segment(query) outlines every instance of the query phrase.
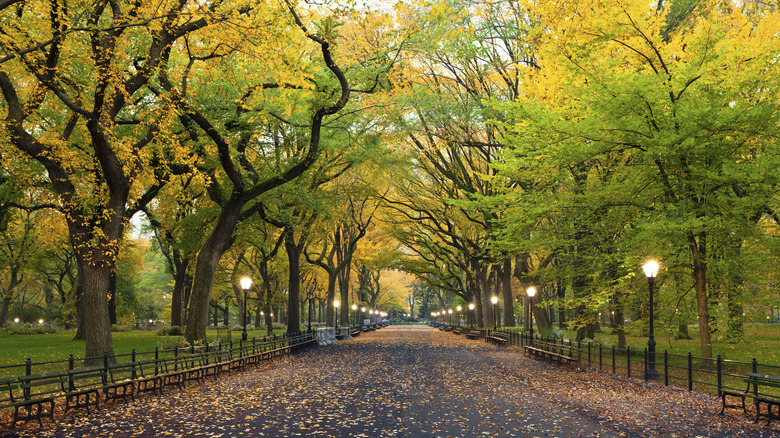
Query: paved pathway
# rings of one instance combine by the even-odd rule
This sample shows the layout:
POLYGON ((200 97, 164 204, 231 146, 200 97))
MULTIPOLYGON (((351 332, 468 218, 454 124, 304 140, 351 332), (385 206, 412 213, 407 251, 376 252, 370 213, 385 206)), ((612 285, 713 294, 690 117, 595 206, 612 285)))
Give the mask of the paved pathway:
POLYGON ((179 391, 169 389, 164 397, 145 397, 127 405, 117 404, 92 415, 71 416, 37 431, 35 425, 13 431, 21 436, 60 437, 154 437, 158 436, 193 437, 570 437, 664 436, 669 437, 780 437, 780 429, 751 426, 736 410, 723 417, 716 415, 720 408, 716 403, 624 383, 600 375, 567 369, 524 358, 517 349, 501 348, 422 326, 392 326, 333 346, 315 348, 244 373, 238 373, 179 391))

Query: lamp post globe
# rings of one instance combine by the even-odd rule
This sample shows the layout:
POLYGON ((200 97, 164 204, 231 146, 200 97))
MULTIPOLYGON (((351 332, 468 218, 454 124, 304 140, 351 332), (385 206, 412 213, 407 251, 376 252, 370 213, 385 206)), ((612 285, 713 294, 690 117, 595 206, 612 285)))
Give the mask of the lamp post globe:
POLYGON ((654 380, 658 378, 658 373, 656 369, 656 342, 654 338, 654 282, 658 272, 659 266, 658 262, 650 259, 642 268, 648 280, 649 290, 649 324, 648 347, 648 363, 646 380, 654 380))
POLYGON ((246 341, 248 339, 248 335, 246 330, 247 322, 247 291, 251 288, 252 284, 252 280, 248 277, 244 277, 240 280, 240 284, 243 290, 243 320, 242 341, 246 341))
POLYGON ((529 301, 528 309, 529 313, 529 320, 530 322, 529 327, 530 331, 530 335, 533 339, 533 312, 532 308, 533 304, 533 298, 536 293, 536 288, 531 285, 526 291, 529 301))
POLYGON ((497 330, 497 309, 498 297, 494 295, 491 299, 491 302, 493 306, 493 309, 494 331, 497 330))

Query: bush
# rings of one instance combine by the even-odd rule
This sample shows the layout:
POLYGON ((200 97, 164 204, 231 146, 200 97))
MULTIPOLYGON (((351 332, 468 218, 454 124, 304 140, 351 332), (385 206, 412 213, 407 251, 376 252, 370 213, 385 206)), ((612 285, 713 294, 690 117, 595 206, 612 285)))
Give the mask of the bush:
POLYGON ((173 326, 169 327, 164 327, 156 331, 157 336, 183 336, 183 330, 178 326, 173 326))
POLYGON ((158 342, 158 346, 161 350, 165 350, 172 349, 175 347, 179 347, 180 349, 189 348, 190 345, 184 338, 176 336, 178 337, 167 337, 162 340, 158 342))
POLYGON ((57 331, 56 327, 47 325, 33 324, 26 323, 22 324, 7 325, 0 328, 0 335, 14 335, 37 334, 45 334, 56 333, 57 331))

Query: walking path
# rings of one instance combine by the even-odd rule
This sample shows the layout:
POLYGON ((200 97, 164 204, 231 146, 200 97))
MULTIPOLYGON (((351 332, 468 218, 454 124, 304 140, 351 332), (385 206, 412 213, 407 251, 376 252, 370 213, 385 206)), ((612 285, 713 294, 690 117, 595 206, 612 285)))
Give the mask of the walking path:
POLYGON ((732 409, 726 416, 719 416, 720 405, 711 397, 694 398, 617 381, 606 376, 574 370, 527 359, 516 349, 498 347, 422 326, 393 326, 327 347, 314 348, 254 370, 227 376, 179 391, 168 390, 164 397, 144 397, 131 404, 116 404, 91 415, 76 414, 39 429, 35 424, 13 430, 15 436, 62 437, 319 437, 640 437, 649 436, 678 437, 780 437, 780 428, 747 424, 749 418, 732 409))

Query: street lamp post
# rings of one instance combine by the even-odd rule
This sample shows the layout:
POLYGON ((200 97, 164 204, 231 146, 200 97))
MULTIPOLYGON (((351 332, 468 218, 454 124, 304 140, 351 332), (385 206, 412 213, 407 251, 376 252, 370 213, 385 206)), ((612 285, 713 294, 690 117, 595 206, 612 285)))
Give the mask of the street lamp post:
POLYGON ((469 318, 471 322, 470 326, 473 328, 474 322, 474 318, 473 311, 475 307, 474 303, 469 303, 468 307, 469 311, 469 318))
POLYGON ((311 333, 312 329, 311 328, 312 323, 313 303, 313 292, 310 291, 307 296, 307 297, 309 301, 308 328, 308 332, 311 333))
POLYGON ((352 305, 352 310, 354 311, 355 317, 355 321, 354 326, 357 326, 357 320, 358 316, 357 312, 358 306, 355 304, 352 305))
POLYGON ((530 333, 531 338, 533 338, 533 312, 532 308, 533 304, 533 298, 536 293, 536 287, 530 287, 526 290, 529 300, 528 310, 530 315, 529 319, 530 321, 529 325, 530 333))
POLYGON ((655 352, 656 342, 654 338, 654 281, 660 265, 655 261, 651 260, 642 267, 648 280, 649 288, 649 325, 648 348, 648 359, 647 374, 646 378, 649 380, 653 380, 657 379, 658 375, 656 368, 656 357, 655 352))
POLYGON ((448 309, 449 318, 450 322, 449 320, 449 324, 450 326, 454 325, 452 323, 452 309, 448 309))
POLYGON ((361 315, 361 320, 360 324, 362 328, 364 321, 366 310, 366 308, 365 307, 361 307, 361 312, 360 317, 361 315))
POLYGON ((243 277, 240 281, 241 286, 243 290, 243 320, 242 341, 247 341, 248 337, 246 328, 247 324, 247 293, 252 285, 252 280, 248 277, 243 277))
POLYGON ((335 328, 338 328, 338 312, 340 304, 341 303, 337 300, 334 300, 333 304, 335 311, 334 309, 335 321, 335 328))
POLYGON ((462 308, 459 304, 459 306, 457 306, 458 318, 458 326, 460 326, 461 318, 461 314, 462 308))
POLYGON ((494 331, 497 330, 497 317, 496 319, 497 311, 498 296, 492 296, 491 300, 493 307, 494 330, 494 331))

